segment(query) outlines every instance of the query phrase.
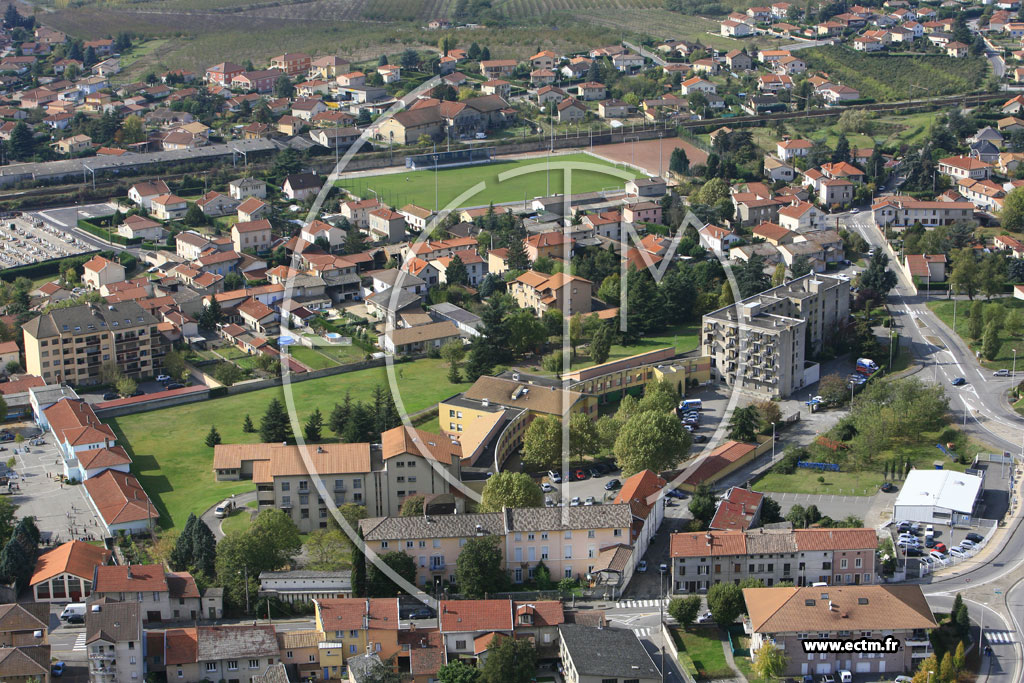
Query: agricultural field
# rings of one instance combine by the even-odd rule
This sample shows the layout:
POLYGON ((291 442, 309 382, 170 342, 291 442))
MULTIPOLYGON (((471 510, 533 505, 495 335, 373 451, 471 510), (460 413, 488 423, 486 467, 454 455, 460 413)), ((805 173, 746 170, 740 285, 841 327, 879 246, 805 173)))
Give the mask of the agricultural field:
POLYGON ((883 101, 892 101, 927 96, 935 96, 980 90, 988 74, 988 65, 983 57, 952 58, 942 55, 871 55, 842 46, 822 46, 801 51, 801 56, 806 62, 808 70, 825 71, 834 80, 859 90, 862 97, 883 101))
MULTIPOLYGON (((889 115, 877 116, 870 119, 870 134, 846 132, 847 139, 851 147, 864 148, 880 144, 887 148, 918 144, 923 142, 940 111, 930 111, 904 115, 889 115)), ((832 123, 826 126, 820 119, 809 122, 787 122, 778 127, 759 127, 749 128, 752 134, 754 143, 765 152, 775 154, 777 142, 780 138, 779 131, 794 137, 803 137, 819 142, 824 141, 826 145, 834 148, 840 135, 843 131, 837 120, 832 119, 832 123)), ((702 135, 701 139, 708 143, 708 135, 702 135)))
MULTIPOLYGON (((563 192, 563 172, 557 169, 545 172, 545 157, 536 157, 531 159, 441 170, 436 173, 437 206, 441 208, 478 183, 483 182, 487 185, 481 192, 465 201, 465 206, 482 206, 519 201, 563 192), (535 165, 537 171, 499 183, 498 174, 535 165)), ((435 207, 435 179, 433 170, 425 170, 338 180, 337 185, 361 197, 372 196, 375 192, 382 202, 398 207, 411 203, 430 209, 435 207)), ((586 170, 572 172, 571 190, 574 194, 622 187, 625 181, 615 176, 596 171, 586 170)), ((552 156, 550 161, 561 163, 588 163, 614 168, 616 164, 591 155, 581 153, 552 156)), ((618 166, 633 177, 639 175, 634 170, 618 166)))
MULTIPOLYGON (((216 425, 225 443, 250 443, 259 441, 259 435, 242 432, 243 419, 247 413, 256 425, 272 397, 285 401, 284 388, 277 387, 117 418, 107 421, 133 460, 132 471, 152 498, 161 516, 161 528, 181 528, 190 512, 201 512, 228 496, 254 489, 253 482, 215 482, 212 470, 213 450, 203 443, 211 425, 216 425)), ((327 416, 335 402, 342 400, 347 390, 355 400, 370 401, 374 386, 387 383, 386 368, 371 368, 349 373, 293 383, 291 391, 300 425, 316 407, 327 416)), ((397 381, 406 412, 415 413, 467 388, 469 383, 451 384, 444 380, 446 365, 440 359, 424 359, 395 366, 397 381)))

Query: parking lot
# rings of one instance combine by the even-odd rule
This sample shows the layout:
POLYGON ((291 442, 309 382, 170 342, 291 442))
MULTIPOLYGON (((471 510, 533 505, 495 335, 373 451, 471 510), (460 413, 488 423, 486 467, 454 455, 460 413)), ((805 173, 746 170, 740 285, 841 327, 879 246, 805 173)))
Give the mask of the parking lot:
MULTIPOLYGON (((27 441, 19 444, 10 441, 3 444, 4 451, 0 452, 3 459, 14 458, 14 469, 20 489, 11 494, 11 501, 18 506, 18 516, 33 516, 41 533, 44 544, 56 545, 72 539, 87 540, 100 540, 104 535, 98 519, 86 496, 85 488, 81 485, 62 484, 57 477, 64 471, 51 434, 41 436, 43 444, 36 446, 27 441)), ((11 431, 36 440, 39 430, 30 423, 20 423, 11 427, 11 431)), ((7 492, 6 487, 1 487, 0 491, 7 492)))
POLYGON ((24 216, 11 220, 0 221, 0 242, 4 246, 0 252, 0 263, 4 267, 12 267, 50 259, 75 255, 93 248, 69 232, 40 220, 24 216))

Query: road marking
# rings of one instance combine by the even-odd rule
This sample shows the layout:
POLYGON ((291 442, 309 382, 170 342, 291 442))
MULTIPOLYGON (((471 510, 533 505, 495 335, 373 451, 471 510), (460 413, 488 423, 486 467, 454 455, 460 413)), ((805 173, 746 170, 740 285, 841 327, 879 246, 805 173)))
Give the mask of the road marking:
POLYGON ((653 629, 648 627, 649 628, 638 628, 632 629, 638 637, 648 637, 652 635, 653 629))
POLYGON ((1014 634, 1012 631, 1002 630, 987 630, 984 635, 986 639, 989 643, 995 644, 1014 643, 1014 634))
POLYGON ((74 645, 72 649, 74 651, 86 651, 86 636, 85 632, 83 632, 78 634, 75 640, 74 645))
POLYGON ((667 605, 668 599, 660 601, 657 599, 648 599, 646 600, 628 600, 616 602, 615 609, 631 609, 647 607, 658 607, 660 603, 667 605))

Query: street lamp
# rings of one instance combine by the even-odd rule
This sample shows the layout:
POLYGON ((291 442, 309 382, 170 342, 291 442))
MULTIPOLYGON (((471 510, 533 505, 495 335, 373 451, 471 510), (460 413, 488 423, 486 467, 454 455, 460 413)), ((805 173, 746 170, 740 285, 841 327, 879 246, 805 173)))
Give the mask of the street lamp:
POLYGON ((1012 380, 1015 376, 1015 360, 1017 351, 1014 347, 1013 352, 1013 364, 1011 374, 1011 378, 1012 380))
POLYGON ((240 574, 244 572, 245 589, 246 603, 246 614, 248 615, 250 612, 250 598, 249 594, 248 573, 248 568, 246 564, 243 568, 243 572, 239 572, 240 574))
POLYGON ((438 168, 438 154, 433 154, 432 158, 434 162, 435 180, 435 208, 434 213, 436 214, 438 211, 438 178, 437 174, 438 168))

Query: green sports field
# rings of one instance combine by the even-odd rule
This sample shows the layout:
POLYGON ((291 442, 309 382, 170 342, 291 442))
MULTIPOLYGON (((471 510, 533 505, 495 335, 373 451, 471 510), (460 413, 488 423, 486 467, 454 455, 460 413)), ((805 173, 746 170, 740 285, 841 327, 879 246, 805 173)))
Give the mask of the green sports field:
MULTIPOLYGON (((459 202, 459 207, 505 203, 562 193, 564 172, 560 166, 585 163, 616 169, 615 164, 595 156, 581 153, 552 156, 550 172, 546 166, 546 157, 447 169, 437 171, 437 206, 442 209, 461 194, 482 182, 486 185, 480 192, 459 202), (499 174, 530 167, 537 169, 527 174, 499 181, 499 174)), ((433 169, 339 180, 338 185, 361 197, 373 197, 375 191, 381 201, 397 208, 411 203, 432 210, 435 205, 435 175, 433 169)), ((576 194, 623 187, 624 179, 596 170, 572 170, 571 193, 576 194)), ((632 169, 619 165, 617 170, 627 172, 631 178, 640 175, 632 169)))

